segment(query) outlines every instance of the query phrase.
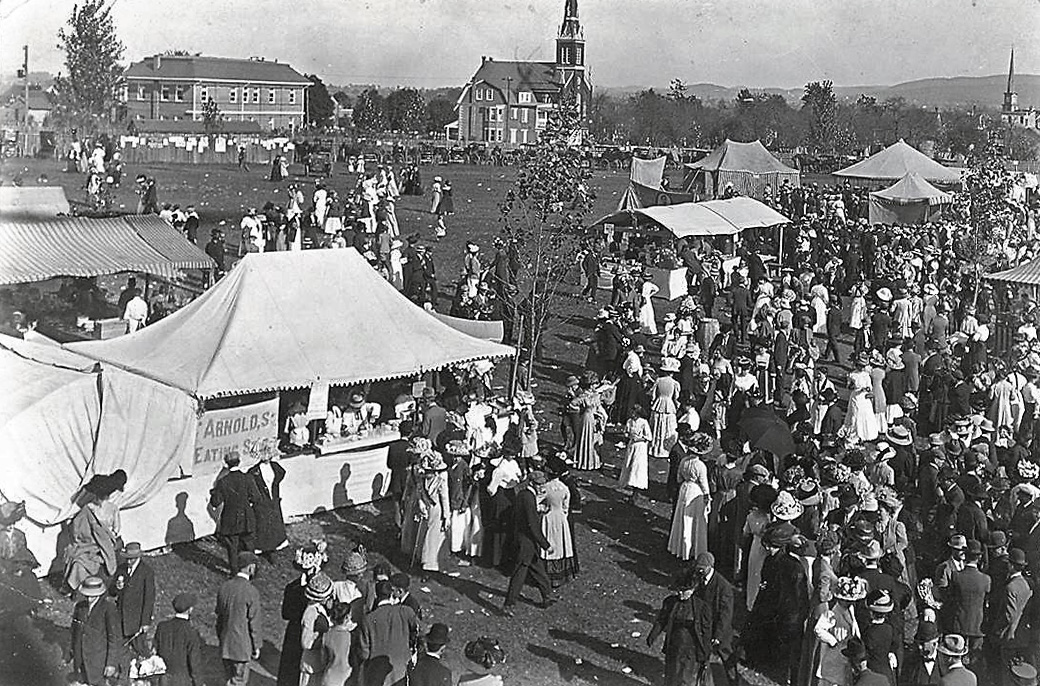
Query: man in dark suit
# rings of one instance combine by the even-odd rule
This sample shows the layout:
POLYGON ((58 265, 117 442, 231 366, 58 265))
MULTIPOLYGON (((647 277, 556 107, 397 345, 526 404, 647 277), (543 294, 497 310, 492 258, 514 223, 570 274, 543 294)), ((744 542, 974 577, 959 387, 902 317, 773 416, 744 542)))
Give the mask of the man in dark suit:
POLYGON ((1027 643, 1026 632, 1022 627, 1023 614, 1033 594, 1029 584, 1024 575, 1028 563, 1024 550, 1014 548, 1009 552, 1008 563, 1010 574, 1000 597, 991 597, 990 615, 992 623, 987 633, 986 652, 991 674, 999 674, 1005 669, 1019 648, 1027 643))
POLYGON ((732 276, 731 297, 731 323, 734 334, 738 343, 747 343, 747 328, 754 303, 751 293, 744 284, 743 276, 738 272, 734 272, 732 276))
POLYGON ((122 653, 122 636, 118 611, 115 605, 106 595, 106 586, 100 577, 92 576, 83 580, 78 589, 83 598, 74 607, 71 624, 72 654, 72 666, 77 678, 87 684, 107 684, 106 679, 116 677, 122 653))
POLYGON ((682 686, 689 684, 701 683, 710 673, 711 640, 710 611, 704 602, 694 595, 698 580, 697 574, 688 573, 679 578, 675 594, 666 596, 646 640, 647 647, 652 647, 660 635, 664 634, 665 686, 682 686))
POLYGON ((357 635, 357 656, 360 661, 359 686, 389 686, 404 683, 411 652, 418 630, 418 620, 413 610, 405 605, 396 604, 393 599, 393 587, 390 581, 379 581, 376 585, 376 607, 361 619, 357 635))
POLYGON ((608 310, 602 308, 597 315, 598 323, 594 333, 594 348, 595 354, 593 358, 595 367, 591 369, 604 378, 618 372, 624 347, 624 336, 608 310))
POLYGON ((552 547, 542 532, 541 517, 537 509, 537 495, 546 482, 545 474, 540 471, 531 471, 523 488, 517 493, 514 505, 514 516, 515 538, 517 549, 515 570, 512 575, 503 607, 503 614, 513 617, 513 608, 520 596, 524 584, 529 574, 541 593, 544 607, 551 605, 555 600, 543 560, 539 553, 541 549, 552 553, 552 547))
POLYGON ((857 638, 853 637, 849 639, 846 647, 842 650, 842 654, 847 658, 855 676, 855 686, 891 686, 887 677, 872 671, 867 666, 867 651, 863 643, 857 638))
POLYGON ((154 640, 155 652, 161 657, 166 665, 166 675, 162 682, 164 686, 201 686, 203 670, 202 661, 202 640, 198 632, 190 623, 190 614, 196 602, 194 595, 187 593, 180 593, 173 600, 174 616, 157 624, 154 640))
POLYGON ((667 494, 670 502, 674 504, 678 500, 679 486, 678 470, 681 464, 686 458, 689 453, 686 443, 693 436, 695 432, 689 423, 683 422, 677 425, 677 439, 674 445, 669 449, 669 468, 666 485, 667 494))
POLYGON ((939 682, 940 686, 977 686, 977 677, 963 663, 964 656, 968 653, 967 643, 963 636, 956 634, 947 634, 942 637, 938 646, 939 660, 939 667, 942 677, 939 682))
POLYGON ((111 592, 115 597, 120 617, 124 645, 130 645, 138 655, 148 656, 148 632, 153 621, 155 598, 155 582, 154 573, 150 566, 141 559, 142 551, 140 543, 132 542, 126 545, 124 550, 125 562, 119 567, 112 583, 111 592))
POLYGON ((252 539, 256 529, 256 517, 254 508, 261 498, 254 479, 239 469, 241 459, 233 453, 224 459, 228 471, 217 480, 211 492, 210 506, 214 508, 223 506, 217 529, 217 535, 227 550, 229 567, 232 575, 239 570, 239 551, 253 550, 252 539))
POLYGON ((449 640, 449 629, 444 623, 434 623, 426 637, 426 644, 425 653, 419 657, 409 676, 409 685, 414 686, 452 686, 452 671, 443 665, 441 659, 445 648, 449 640))
POLYGON ((990 590, 990 577, 978 569, 982 554, 982 544, 974 539, 967 541, 967 548, 964 568, 953 574, 949 585, 950 599, 954 606, 952 613, 954 631, 966 639, 973 663, 978 656, 977 652, 981 648, 983 635, 982 623, 986 597, 990 590))
MULTIPOLYGON (((262 643, 261 624, 261 605, 259 592, 250 581, 255 575, 259 559, 249 551, 237 556, 239 566, 236 575, 226 581, 219 587, 216 602, 216 628, 227 686, 245 686, 248 681, 250 661, 258 659, 262 643)), ((250 478, 240 472, 244 478, 250 478)))
POLYGON ((736 665, 733 659, 732 638, 732 623, 734 603, 734 589, 730 582, 718 574, 715 568, 715 559, 713 553, 702 553, 695 559, 694 570, 699 580, 693 595, 703 601, 710 615, 710 639, 712 649, 717 652, 725 668, 729 683, 734 686, 738 683, 736 665))
POLYGON ((938 666, 937 650, 939 639, 939 632, 934 622, 923 621, 919 624, 915 642, 917 649, 908 657, 906 665, 900 669, 899 686, 934 686, 940 683, 941 677, 938 666))

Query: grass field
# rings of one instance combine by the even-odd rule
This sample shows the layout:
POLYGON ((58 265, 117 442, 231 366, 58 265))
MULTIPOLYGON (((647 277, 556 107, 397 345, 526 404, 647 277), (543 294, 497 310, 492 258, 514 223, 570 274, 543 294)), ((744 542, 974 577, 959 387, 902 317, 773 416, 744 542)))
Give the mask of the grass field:
MULTIPOLYGON (((452 567, 424 583, 413 579, 413 592, 429 610, 427 622, 444 621, 453 629, 447 661, 456 673, 481 670, 461 657, 464 642, 485 634, 500 639, 509 661, 496 669, 509 685, 592 684, 624 686, 661 683, 663 666, 659 645, 650 651, 644 641, 654 614, 680 564, 666 552, 670 507, 656 499, 639 507, 626 504, 614 485, 620 466, 620 452, 609 436, 603 452, 606 465, 600 473, 583 475, 584 512, 574 517, 581 575, 562 590, 561 602, 546 611, 523 603, 512 620, 498 615, 508 580, 499 572, 479 567, 452 567)), ((131 183, 117 192, 116 205, 131 210, 137 206, 131 179, 140 172, 158 178, 161 202, 196 205, 202 221, 200 238, 221 221, 227 222, 229 241, 236 241, 237 225, 246 207, 285 197, 284 185, 266 182, 266 168, 244 173, 230 168, 143 167, 126 170, 131 183)), ((433 245, 439 277, 446 283, 459 274, 466 240, 473 240, 487 249, 498 228, 497 204, 514 176, 510 168, 452 166, 422 169, 427 185, 437 173, 452 180, 457 214, 448 220, 448 237, 433 245)), ((33 627, 21 623, 0 628, 0 683, 14 686, 66 683, 62 652, 67 651, 71 603, 51 593, 53 603, 42 609, 33 627)), ((207 540, 150 559, 159 580, 158 616, 167 615, 173 595, 190 589, 201 598, 194 621, 207 642, 208 684, 222 683, 212 613, 223 553, 213 541, 207 540)), ((583 366, 595 305, 573 300, 546 342, 546 363, 535 370, 535 388, 545 440, 558 440, 555 417, 563 378, 583 366)), ((322 533, 330 542, 331 560, 327 568, 335 578, 349 541, 356 540, 399 567, 408 562, 395 553, 392 520, 385 502, 333 511, 289 526, 294 545, 322 533)), ((256 583, 263 597, 265 643, 256 684, 272 684, 284 628, 279 609, 282 587, 295 576, 288 558, 264 566, 256 583)), ((13 162, 0 169, 4 184, 19 174, 24 185, 31 185, 44 173, 49 184, 65 186, 70 199, 83 199, 80 176, 62 174, 56 162, 13 162)), ((591 186, 597 197, 593 216, 612 212, 627 182, 627 172, 597 173, 591 186)), ((433 236, 426 198, 403 198, 397 208, 403 233, 419 230, 425 240, 433 236)), ((667 462, 651 461, 651 495, 662 498, 667 462)), ((348 178, 334 175, 332 187, 345 191, 348 178)), ((751 683, 769 683, 757 675, 745 674, 751 683)))

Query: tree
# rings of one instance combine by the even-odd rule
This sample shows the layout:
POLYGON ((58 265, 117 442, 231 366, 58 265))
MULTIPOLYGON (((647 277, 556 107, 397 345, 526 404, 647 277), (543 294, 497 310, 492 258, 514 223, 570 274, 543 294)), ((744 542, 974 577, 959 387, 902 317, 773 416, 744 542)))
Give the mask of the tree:
POLYGON ((569 101, 550 114, 548 123, 529 155, 523 159, 514 182, 500 206, 501 238, 506 250, 515 256, 518 269, 513 283, 500 285, 508 316, 512 317, 519 350, 517 365, 529 383, 533 362, 537 359, 542 339, 552 319, 557 315, 568 284, 577 267, 585 231, 584 218, 591 209, 594 198, 588 187, 591 171, 589 149, 573 144, 581 129, 581 120, 575 102, 569 101))
POLYGON ((218 105, 214 99, 210 98, 203 103, 202 111, 203 127, 209 139, 211 149, 213 146, 213 139, 218 132, 223 128, 223 115, 218 105))
POLYGON ((417 132, 422 130, 426 122, 427 116, 426 104, 420 93, 415 88, 403 88, 393 91, 386 99, 385 104, 386 118, 390 129, 394 131, 411 132, 417 132))
POLYGON ((366 89, 358 97, 354 107, 353 118, 354 126, 360 131, 366 133, 375 133, 385 131, 387 126, 384 97, 375 89, 366 89))
POLYGON ((110 116, 117 101, 118 89, 122 82, 123 68, 121 64, 125 47, 117 36, 110 6, 106 6, 107 0, 84 0, 83 4, 74 5, 66 26, 58 31, 59 47, 64 51, 67 76, 58 76, 54 85, 60 110, 68 117, 79 121, 81 125, 94 125, 110 116))
POLYGON ((1011 237, 1018 210, 1010 199, 1013 180, 1003 163, 1002 132, 995 128, 987 131, 982 145, 975 147, 969 160, 969 168, 964 180, 967 202, 968 228, 959 232, 954 248, 961 257, 974 265, 974 301, 977 297, 982 274, 997 261, 1004 246, 1013 238, 1020 240, 1023 236, 1011 237))
POLYGON ((671 101, 680 102, 684 101, 689 97, 686 85, 681 79, 676 78, 671 81, 668 97, 671 101))
POLYGON ((325 127, 331 123, 335 113, 335 103, 329 93, 327 88, 321 79, 316 75, 306 75, 312 85, 307 88, 306 107, 308 121, 312 126, 325 127))
POLYGON ((810 148, 815 152, 829 153, 834 151, 837 102, 833 90, 833 84, 830 80, 821 82, 811 82, 805 86, 802 98, 803 112, 807 112, 809 119, 809 134, 808 143, 810 148))
POLYGON ((437 96, 430 100, 426 106, 427 116, 426 131, 440 133, 444 131, 444 127, 457 119, 454 102, 443 96, 437 96))

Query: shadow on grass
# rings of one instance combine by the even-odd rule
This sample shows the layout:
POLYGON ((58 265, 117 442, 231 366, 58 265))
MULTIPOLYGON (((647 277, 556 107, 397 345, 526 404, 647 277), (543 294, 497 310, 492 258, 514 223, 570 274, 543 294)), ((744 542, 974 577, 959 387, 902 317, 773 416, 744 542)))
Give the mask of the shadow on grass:
POLYGON ((438 583, 453 590, 472 601, 473 603, 495 615, 500 612, 500 605, 485 596, 489 594, 504 601, 505 591, 488 586, 472 580, 459 577, 452 577, 445 574, 439 574, 434 578, 438 583))
POLYGON ((527 649, 532 655, 552 661, 558 667, 560 679, 567 683, 577 682, 594 683, 600 686, 643 686, 644 682, 613 670, 602 667, 593 663, 584 661, 580 664, 576 663, 573 657, 559 652, 551 648, 528 643, 527 649))
POLYGON ((549 629, 549 635, 554 639, 578 644, 606 658, 619 661, 631 668, 636 675, 653 682, 661 674, 661 662, 649 654, 619 645, 615 647, 610 643, 599 638, 576 632, 559 629, 549 629))

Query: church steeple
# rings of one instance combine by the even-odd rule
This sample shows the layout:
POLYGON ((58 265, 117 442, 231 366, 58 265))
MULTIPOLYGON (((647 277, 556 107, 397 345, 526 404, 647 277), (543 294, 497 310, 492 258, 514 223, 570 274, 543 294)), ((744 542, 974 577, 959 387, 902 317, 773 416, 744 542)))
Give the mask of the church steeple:
POLYGON ((559 68, 583 69, 585 62, 584 48, 585 44, 584 37, 578 14, 577 0, 565 0, 564 16, 556 43, 557 47, 556 54, 556 63, 559 68))
POLYGON ((1014 49, 1012 46, 1011 50, 1007 86, 1004 96, 1002 111, 1007 112, 1012 112, 1018 109, 1017 93, 1013 89, 1014 61, 1014 49))

